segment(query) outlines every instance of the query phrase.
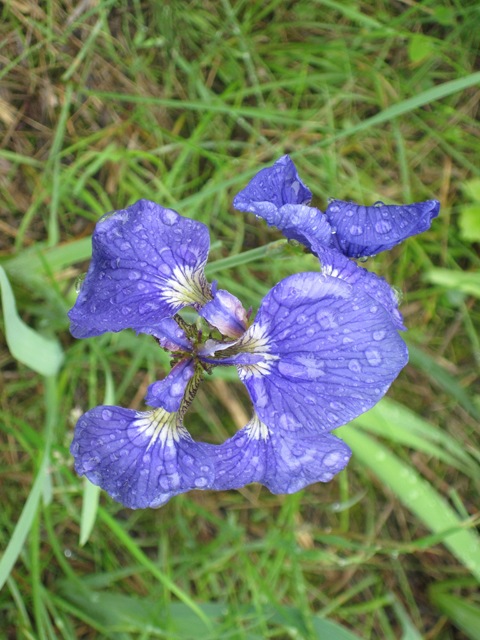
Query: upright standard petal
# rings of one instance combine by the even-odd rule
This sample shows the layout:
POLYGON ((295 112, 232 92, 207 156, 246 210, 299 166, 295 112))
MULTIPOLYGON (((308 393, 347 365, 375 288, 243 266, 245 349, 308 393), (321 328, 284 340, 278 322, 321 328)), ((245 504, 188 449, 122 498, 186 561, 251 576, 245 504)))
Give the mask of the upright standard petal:
POLYGON ((274 287, 264 299, 254 323, 237 342, 238 350, 262 356, 262 361, 256 364, 238 365, 239 373, 249 392, 255 408, 261 420, 277 433, 288 435, 312 435, 335 429, 373 407, 384 394, 408 360, 408 350, 394 327, 389 313, 360 288, 355 287, 341 279, 317 273, 300 273, 287 278, 274 287))
POLYGON ((217 490, 236 489, 252 482, 258 482, 266 486, 274 494, 293 493, 317 481, 326 482, 331 480, 335 474, 342 470, 348 462, 351 454, 349 447, 340 439, 329 433, 297 438, 277 434, 274 428, 270 430, 259 418, 256 412, 246 426, 212 452, 212 457, 215 461, 215 480, 212 487, 217 490))
POLYGON ((357 257, 373 255, 391 248, 411 236, 426 231, 430 227, 432 219, 439 215, 440 203, 436 200, 431 200, 424 202, 407 205, 386 205, 380 202, 372 206, 365 206, 350 202, 346 202, 333 199, 329 204, 325 214, 332 227, 336 232, 336 240, 342 253, 350 257, 357 257))
POLYGON ((113 212, 100 219, 94 231, 92 242, 93 249, 92 260, 75 305, 68 314, 72 322, 71 331, 74 336, 80 338, 96 336, 108 331, 115 332, 127 328, 142 330, 148 327, 154 330, 162 319, 173 316, 178 310, 189 305, 199 308, 211 299, 210 290, 203 271, 207 259, 209 244, 208 230, 204 224, 182 217, 176 212, 146 200, 141 200, 126 209, 113 212))
POLYGON ((198 313, 225 336, 231 337, 235 338, 241 336, 246 329, 247 318, 247 314, 240 301, 226 290, 219 290, 214 292, 214 299, 207 303, 198 313))
POLYGON ((273 166, 262 169, 254 176, 246 187, 235 196, 233 206, 239 210, 256 214, 264 217, 263 213, 270 207, 258 208, 258 204, 270 205, 277 209, 286 204, 308 204, 313 196, 309 189, 305 186, 300 178, 293 162, 289 156, 285 155, 278 159, 273 166))
POLYGON ((316 245, 316 254, 319 258, 321 265, 321 270, 323 274, 342 279, 355 287, 360 288, 367 294, 386 309, 390 315, 393 323, 398 330, 407 330, 403 324, 403 319, 402 315, 398 310, 398 300, 393 289, 384 278, 359 266, 353 261, 334 249, 329 249, 316 245))
POLYGON ((188 381, 194 376, 195 367, 193 358, 182 358, 172 369, 166 378, 149 385, 147 390, 146 403, 152 407, 163 408, 168 412, 173 413, 178 411, 186 389, 188 381))
POLYGON ((115 500, 132 509, 162 506, 173 496, 194 489, 209 489, 214 480, 214 467, 209 452, 211 445, 194 442, 185 428, 178 424, 178 415, 159 409, 148 412, 139 412, 112 406, 99 406, 89 411, 80 418, 76 425, 74 438, 69 450, 75 459, 75 469, 79 475, 85 475, 92 483, 101 487, 115 500))
POLYGON ((235 196, 233 204, 236 209, 247 212, 251 212, 265 219, 268 225, 277 227, 286 238, 298 241, 312 251, 312 239, 325 246, 330 246, 332 241, 332 228, 321 211, 313 207, 306 206, 311 200, 312 194, 301 180, 294 164, 288 155, 277 160, 273 166, 261 170, 250 182, 245 189, 235 196))

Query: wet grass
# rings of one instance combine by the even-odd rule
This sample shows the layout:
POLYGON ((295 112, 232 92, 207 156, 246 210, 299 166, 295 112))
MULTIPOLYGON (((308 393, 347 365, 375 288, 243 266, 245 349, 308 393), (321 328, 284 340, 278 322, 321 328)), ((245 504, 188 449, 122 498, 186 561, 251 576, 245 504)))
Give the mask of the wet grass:
MULTIPOLYGON (((479 65, 480 7, 473 1, 337 2, 333 0, 185 2, 10 0, 3 4, 0 28, 0 261, 10 282, 21 319, 46 337, 45 348, 55 355, 55 335, 65 356, 56 375, 43 375, 20 363, 4 344, 1 348, 0 508, 0 639, 260 638, 449 640, 480 637, 478 505, 480 448, 479 247, 472 210, 480 201, 479 65), (314 258, 278 241, 279 232, 232 209, 232 198, 260 166, 290 152, 321 210, 330 196, 364 202, 404 202, 438 198, 443 206, 430 231, 370 260, 367 265, 405 292, 402 306, 412 358, 379 406, 339 432, 355 451, 348 468, 328 484, 316 484, 293 496, 274 496, 256 484, 237 492, 189 492, 158 510, 132 512, 93 492, 76 476, 68 449, 78 415, 107 398, 125 407, 140 408, 147 384, 166 373, 167 363, 147 336, 135 338, 130 331, 79 342, 70 337, 66 312, 75 299, 74 281, 88 266, 91 233, 100 214, 148 197, 209 225, 212 243, 210 275, 255 309, 271 286, 291 273, 318 268, 314 258)), ((244 425, 250 410, 247 393, 232 370, 204 384, 187 416, 187 425, 196 439, 218 443, 244 425)), ((49 364, 32 351, 37 370, 49 364)), ((3 311, 9 306, 2 278, 3 311)))

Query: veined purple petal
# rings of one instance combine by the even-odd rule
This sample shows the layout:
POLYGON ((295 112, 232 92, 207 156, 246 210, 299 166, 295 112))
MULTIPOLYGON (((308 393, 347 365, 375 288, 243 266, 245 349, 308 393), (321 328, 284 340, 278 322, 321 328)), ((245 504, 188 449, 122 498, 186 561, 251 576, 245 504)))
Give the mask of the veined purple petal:
POLYGON ((394 327, 389 313, 360 288, 355 287, 341 279, 317 273, 300 273, 287 278, 274 287, 264 299, 254 323, 240 339, 244 351, 263 356, 263 363, 238 366, 240 377, 246 385, 260 419, 277 433, 288 435, 313 435, 337 428, 374 406, 385 393, 408 359, 408 350, 394 327))
POLYGON ((300 242, 311 250, 313 241, 325 246, 331 246, 332 240, 332 229, 327 219, 320 210, 306 205, 310 202, 312 195, 300 178, 294 164, 288 155, 277 160, 273 166, 261 170, 250 182, 245 189, 235 196, 233 204, 236 209, 247 212, 251 212, 265 219, 268 225, 277 227, 286 238, 300 242))
POLYGON ((370 296, 389 312, 393 323, 398 330, 406 330, 403 324, 403 319, 402 315, 398 310, 398 301, 393 289, 384 278, 359 266, 353 261, 334 249, 327 249, 317 245, 315 253, 319 257, 321 265, 321 270, 323 274, 339 278, 356 287, 361 289, 370 296))
POLYGON ((385 250, 389 249, 409 237, 430 229, 431 221, 439 214, 440 204, 437 200, 431 200, 424 202, 407 205, 386 205, 382 203, 378 203, 372 206, 365 206, 354 203, 337 200, 331 200, 326 211, 326 216, 331 225, 336 231, 336 238, 341 252, 350 257, 357 257, 373 255, 385 250))
POLYGON ((237 432, 234 436, 212 450, 212 458, 215 462, 215 480, 212 486, 215 490, 224 490, 240 488, 252 482, 263 482, 273 461, 273 450, 267 427, 259 419, 255 411, 253 417, 245 427, 237 432))
POLYGON ((170 413, 174 413, 178 411, 185 392, 188 381, 193 377, 195 368, 193 358, 182 358, 172 369, 166 378, 149 385, 146 398, 146 404, 152 407, 162 408, 170 413))
POLYGON ((217 328, 223 335, 235 338, 240 336, 246 329, 246 312, 241 303, 237 298, 225 290, 217 290, 214 295, 214 299, 207 303, 198 313, 213 326, 217 328))
POLYGON ((112 406, 99 406, 89 411, 80 418, 76 425, 74 438, 69 450, 75 459, 75 469, 79 475, 85 475, 92 483, 101 487, 115 500, 132 509, 161 506, 173 496, 194 489, 209 489, 214 479, 214 468, 209 452, 211 445, 194 442, 185 428, 178 424, 177 416, 162 409, 146 412, 139 412, 112 406))
POLYGON ((233 206, 239 210, 254 213, 263 217, 263 210, 258 208, 259 204, 271 205, 277 209, 286 204, 307 204, 311 201, 312 195, 309 189, 305 186, 300 178, 293 162, 287 154, 278 159, 273 166, 262 169, 254 176, 246 187, 235 196, 233 206))
POLYGON ((264 216, 269 226, 276 226, 286 238, 300 242, 310 250, 314 252, 314 246, 317 244, 328 247, 332 245, 332 229, 327 219, 319 209, 304 205, 294 205, 288 204, 283 206, 276 212, 274 216, 264 216))
POLYGON ((175 352, 176 351, 183 351, 192 352, 192 345, 188 339, 184 331, 176 322, 173 318, 167 318, 155 324, 157 326, 141 327, 136 329, 137 334, 142 333, 152 335, 157 338, 162 348, 175 352))
POLYGON ((340 439, 329 433, 297 438, 278 434, 274 429, 269 429, 255 413, 249 423, 232 437, 214 450, 212 456, 215 460, 216 476, 212 488, 217 490, 236 489, 252 482, 259 482, 267 486, 272 493, 277 494, 293 493, 316 481, 326 482, 345 467, 351 455, 349 447, 340 439))
POLYGON ((273 166, 261 170, 250 182, 245 189, 235 196, 233 204, 236 209, 247 212, 251 212, 265 219, 268 225, 277 227, 286 238, 300 242, 311 250, 313 241, 325 246, 331 246, 332 240, 332 229, 327 219, 320 210, 306 205, 310 202, 312 195, 300 178, 294 164, 288 155, 277 160, 273 166))
POLYGON ((96 225, 92 241, 93 250, 91 264, 74 307, 68 314, 72 322, 71 330, 74 337, 91 337, 107 332, 116 332, 126 328, 142 330, 151 327, 153 333, 162 319, 173 316, 178 310, 189 305, 199 308, 211 298, 209 287, 203 269, 207 259, 209 244, 208 228, 202 223, 185 218, 174 211, 147 200, 140 200, 132 206, 103 216, 96 225))

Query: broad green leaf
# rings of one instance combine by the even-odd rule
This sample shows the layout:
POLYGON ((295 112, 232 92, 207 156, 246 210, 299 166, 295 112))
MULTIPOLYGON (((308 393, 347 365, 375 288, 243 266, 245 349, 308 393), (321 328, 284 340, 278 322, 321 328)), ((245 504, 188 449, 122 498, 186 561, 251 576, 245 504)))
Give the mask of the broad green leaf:
POLYGON ((462 187, 472 200, 480 202, 480 178, 474 178, 463 183, 462 187))
POLYGON ((35 517, 44 485, 46 472, 50 461, 50 450, 53 432, 57 417, 57 402, 56 380, 53 376, 45 379, 45 395, 47 411, 45 421, 45 447, 41 464, 33 485, 6 549, 0 561, 0 591, 5 583, 22 549, 35 517))
POLYGON ((415 63, 419 62, 428 57, 432 54, 434 48, 432 39, 422 34, 415 34, 411 36, 408 48, 408 54, 410 61, 415 63))
POLYGON ((473 242, 480 240, 480 205, 472 205, 461 209, 459 221, 459 225, 461 230, 461 235, 465 240, 473 242))
POLYGON ((334 433, 343 438, 352 449, 354 456, 373 472, 383 484, 390 488, 403 504, 411 511, 433 532, 440 535, 444 532, 445 536, 442 541, 456 557, 476 578, 480 579, 480 536, 472 529, 462 529, 462 522, 456 513, 428 482, 420 476, 414 467, 406 464, 384 446, 364 433, 350 426, 343 426, 334 433))
POLYGON ((455 271, 441 268, 435 268, 425 272, 425 278, 434 284, 442 285, 449 288, 458 289, 469 295, 473 295, 480 298, 480 273, 474 272, 455 271))
POLYGON ((18 314, 12 289, 4 269, 0 265, 0 273, 1 295, 6 338, 6 342, 13 357, 38 373, 47 376, 52 376, 58 371, 64 359, 64 354, 60 344, 56 339, 43 336, 25 324, 18 314))
POLYGON ((442 613, 450 618, 458 628, 464 632, 469 639, 473 640, 480 640, 480 607, 467 601, 463 598, 451 594, 445 591, 445 585, 441 583, 432 586, 429 590, 429 595, 432 602, 442 613))
POLYGON ((314 629, 318 635, 318 640, 359 640, 359 637, 341 625, 335 622, 326 619, 322 619, 317 616, 313 616, 312 621, 314 629))
MULTIPOLYGON (((211 629, 200 624, 198 618, 185 604, 176 602, 170 604, 168 610, 151 600, 102 591, 90 591, 86 588, 82 590, 77 585, 70 582, 61 582, 61 597, 76 607, 77 613, 81 619, 87 620, 103 630, 128 630, 132 632, 144 632, 148 630, 162 636, 168 632, 169 636, 185 640, 193 640, 199 638, 212 638, 212 629, 217 633, 213 637, 225 637, 220 631, 230 629, 230 625, 225 625, 223 621, 229 618, 228 608, 225 604, 205 603, 197 605, 205 617, 209 620, 211 629)), ((270 605, 263 608, 261 612, 250 607, 243 610, 244 625, 252 627, 256 625, 260 613, 270 624, 285 625, 285 620, 302 619, 300 611, 294 607, 288 606, 274 608, 270 605)), ((312 615, 312 624, 319 640, 360 640, 357 636, 338 623, 312 615)), ((260 636, 250 635, 251 640, 260 636)), ((238 614, 234 615, 238 625, 238 614)))
POLYGON ((367 412, 352 421, 353 425, 367 430, 380 436, 434 456, 452 466, 477 479, 480 477, 480 466, 474 458, 445 431, 428 422, 407 408, 387 398, 383 398, 380 402, 367 412))

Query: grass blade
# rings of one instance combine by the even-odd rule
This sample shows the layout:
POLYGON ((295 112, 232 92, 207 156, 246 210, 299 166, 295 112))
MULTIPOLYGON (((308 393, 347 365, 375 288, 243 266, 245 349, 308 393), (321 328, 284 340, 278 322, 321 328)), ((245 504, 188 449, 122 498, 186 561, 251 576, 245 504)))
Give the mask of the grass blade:
POLYGON ((410 362, 422 369, 447 393, 453 397, 473 418, 480 421, 480 412, 470 398, 467 392, 459 383, 456 378, 442 367, 429 355, 406 339, 409 351, 410 358, 410 362))
POLYGON ((22 549, 35 517, 41 496, 47 469, 50 459, 50 449, 57 412, 57 398, 56 379, 48 376, 45 380, 45 392, 47 413, 45 424, 45 447, 42 462, 31 490, 10 540, 0 562, 0 591, 5 583, 22 549))
POLYGON ((442 613, 452 619, 457 626, 472 640, 480 640, 480 608, 477 606, 468 602, 464 599, 446 592, 444 583, 433 584, 429 591, 429 595, 432 602, 442 613))
POLYGON ((462 530, 452 533, 447 530, 457 527, 462 527, 462 522, 455 512, 428 482, 420 476, 413 467, 407 465, 385 447, 372 438, 350 426, 344 426, 334 432, 344 439, 351 448, 355 456, 376 475, 383 484, 390 488, 405 506, 411 511, 432 531, 437 534, 446 533, 443 542, 455 556, 476 578, 480 580, 480 538, 477 533, 472 530, 462 530))
POLYGON ((211 624, 207 616, 193 600, 169 578, 162 572, 155 565, 143 552, 135 543, 128 534, 114 518, 103 509, 100 506, 98 512, 103 521, 117 538, 122 543, 138 562, 144 566, 163 584, 186 605, 206 624, 208 628, 211 628, 211 624))
MULTIPOLYGON (((99 502, 99 498, 101 491, 100 487, 91 483, 86 477, 85 480, 80 525, 80 537, 79 542, 80 546, 84 546, 88 540, 93 529, 97 516, 99 502)), ((102 358, 105 371, 106 384, 104 401, 103 404, 108 405, 115 405, 115 396, 113 378, 110 368, 106 360, 102 358)))
POLYGON ((267 244, 263 246, 231 256, 214 261, 206 265, 205 270, 205 275, 210 276, 214 273, 249 263, 253 261, 261 259, 268 255, 277 254, 281 252, 283 247, 286 243, 286 240, 281 239, 267 244))

